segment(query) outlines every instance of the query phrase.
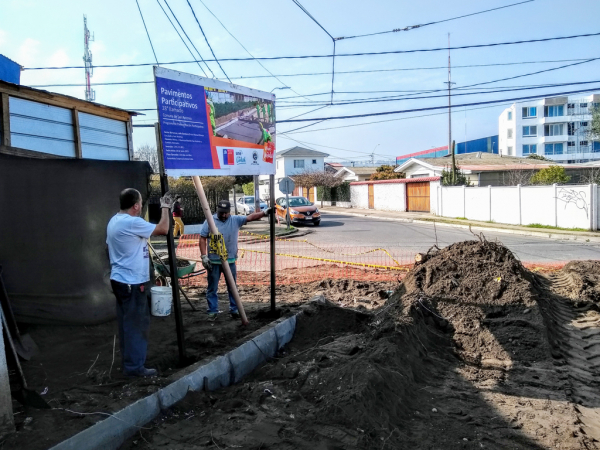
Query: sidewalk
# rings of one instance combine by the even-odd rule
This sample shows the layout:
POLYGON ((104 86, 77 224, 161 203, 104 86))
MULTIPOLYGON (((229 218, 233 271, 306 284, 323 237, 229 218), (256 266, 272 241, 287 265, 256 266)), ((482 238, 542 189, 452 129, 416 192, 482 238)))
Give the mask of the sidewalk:
POLYGON ((534 228, 522 226, 457 219, 436 216, 430 213, 422 213, 390 211, 325 206, 319 210, 325 214, 342 214, 363 217, 371 217, 375 219, 388 220, 409 223, 423 223, 430 224, 434 221, 437 225, 461 228, 468 228, 470 225, 472 230, 484 230, 512 234, 541 237, 553 239, 582 241, 587 242, 600 242, 600 232, 594 231, 579 231, 552 229, 534 228))

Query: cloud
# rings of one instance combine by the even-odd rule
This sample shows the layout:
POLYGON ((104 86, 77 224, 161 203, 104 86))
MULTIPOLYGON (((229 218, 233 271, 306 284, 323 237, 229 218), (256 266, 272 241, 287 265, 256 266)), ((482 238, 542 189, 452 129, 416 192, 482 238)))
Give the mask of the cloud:
POLYGON ((34 64, 38 59, 37 58, 39 51, 40 42, 31 38, 27 38, 21 45, 18 50, 17 55, 17 62, 23 66, 30 66, 34 64))
POLYGON ((59 49, 50 56, 47 61, 48 66, 54 67, 56 66, 60 67, 61 66, 65 66, 69 65, 69 61, 70 61, 69 57, 67 53, 64 49, 59 49))
POLYGON ((8 40, 8 33, 5 31, 1 29, 0 30, 0 47, 2 47, 8 40))

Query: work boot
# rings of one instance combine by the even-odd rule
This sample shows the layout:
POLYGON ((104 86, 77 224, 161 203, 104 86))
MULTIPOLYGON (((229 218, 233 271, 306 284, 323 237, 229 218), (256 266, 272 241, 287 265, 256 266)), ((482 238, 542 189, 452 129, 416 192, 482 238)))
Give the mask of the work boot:
POLYGON ((231 311, 230 314, 232 319, 240 319, 240 315, 238 311, 231 311))
POLYGON ((219 313, 208 313, 208 321, 216 321, 218 314, 219 313))
POLYGON ((123 372, 125 376, 132 377, 152 377, 157 375, 157 370, 155 369, 149 369, 142 366, 142 367, 134 371, 125 371, 123 372))

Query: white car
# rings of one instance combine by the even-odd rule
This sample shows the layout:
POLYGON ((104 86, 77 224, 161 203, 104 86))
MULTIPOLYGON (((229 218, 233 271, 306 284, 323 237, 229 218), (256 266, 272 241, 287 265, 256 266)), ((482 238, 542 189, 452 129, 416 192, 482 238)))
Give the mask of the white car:
MULTIPOLYGON (((246 215, 251 214, 255 212, 255 201, 253 196, 245 196, 237 199, 237 206, 238 214, 246 215)), ((267 203, 260 199, 260 209, 263 210, 267 209, 268 206, 267 203)))

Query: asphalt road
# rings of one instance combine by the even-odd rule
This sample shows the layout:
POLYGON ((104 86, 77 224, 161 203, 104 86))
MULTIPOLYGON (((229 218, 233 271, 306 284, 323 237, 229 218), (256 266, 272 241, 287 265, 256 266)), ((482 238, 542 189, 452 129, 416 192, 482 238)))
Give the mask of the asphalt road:
MULTIPOLYGON (((336 243, 343 245, 391 246, 405 248, 416 253, 427 250, 436 243, 436 230, 438 247, 443 247, 455 242, 476 239, 467 229, 439 225, 421 224, 399 222, 338 214, 324 213, 319 227, 303 226, 314 228, 313 233, 307 236, 311 242, 336 243)), ((488 240, 499 240, 524 262, 552 263, 580 259, 598 259, 600 255, 600 243, 590 243, 551 239, 503 233, 484 232, 485 236, 488 240)))

